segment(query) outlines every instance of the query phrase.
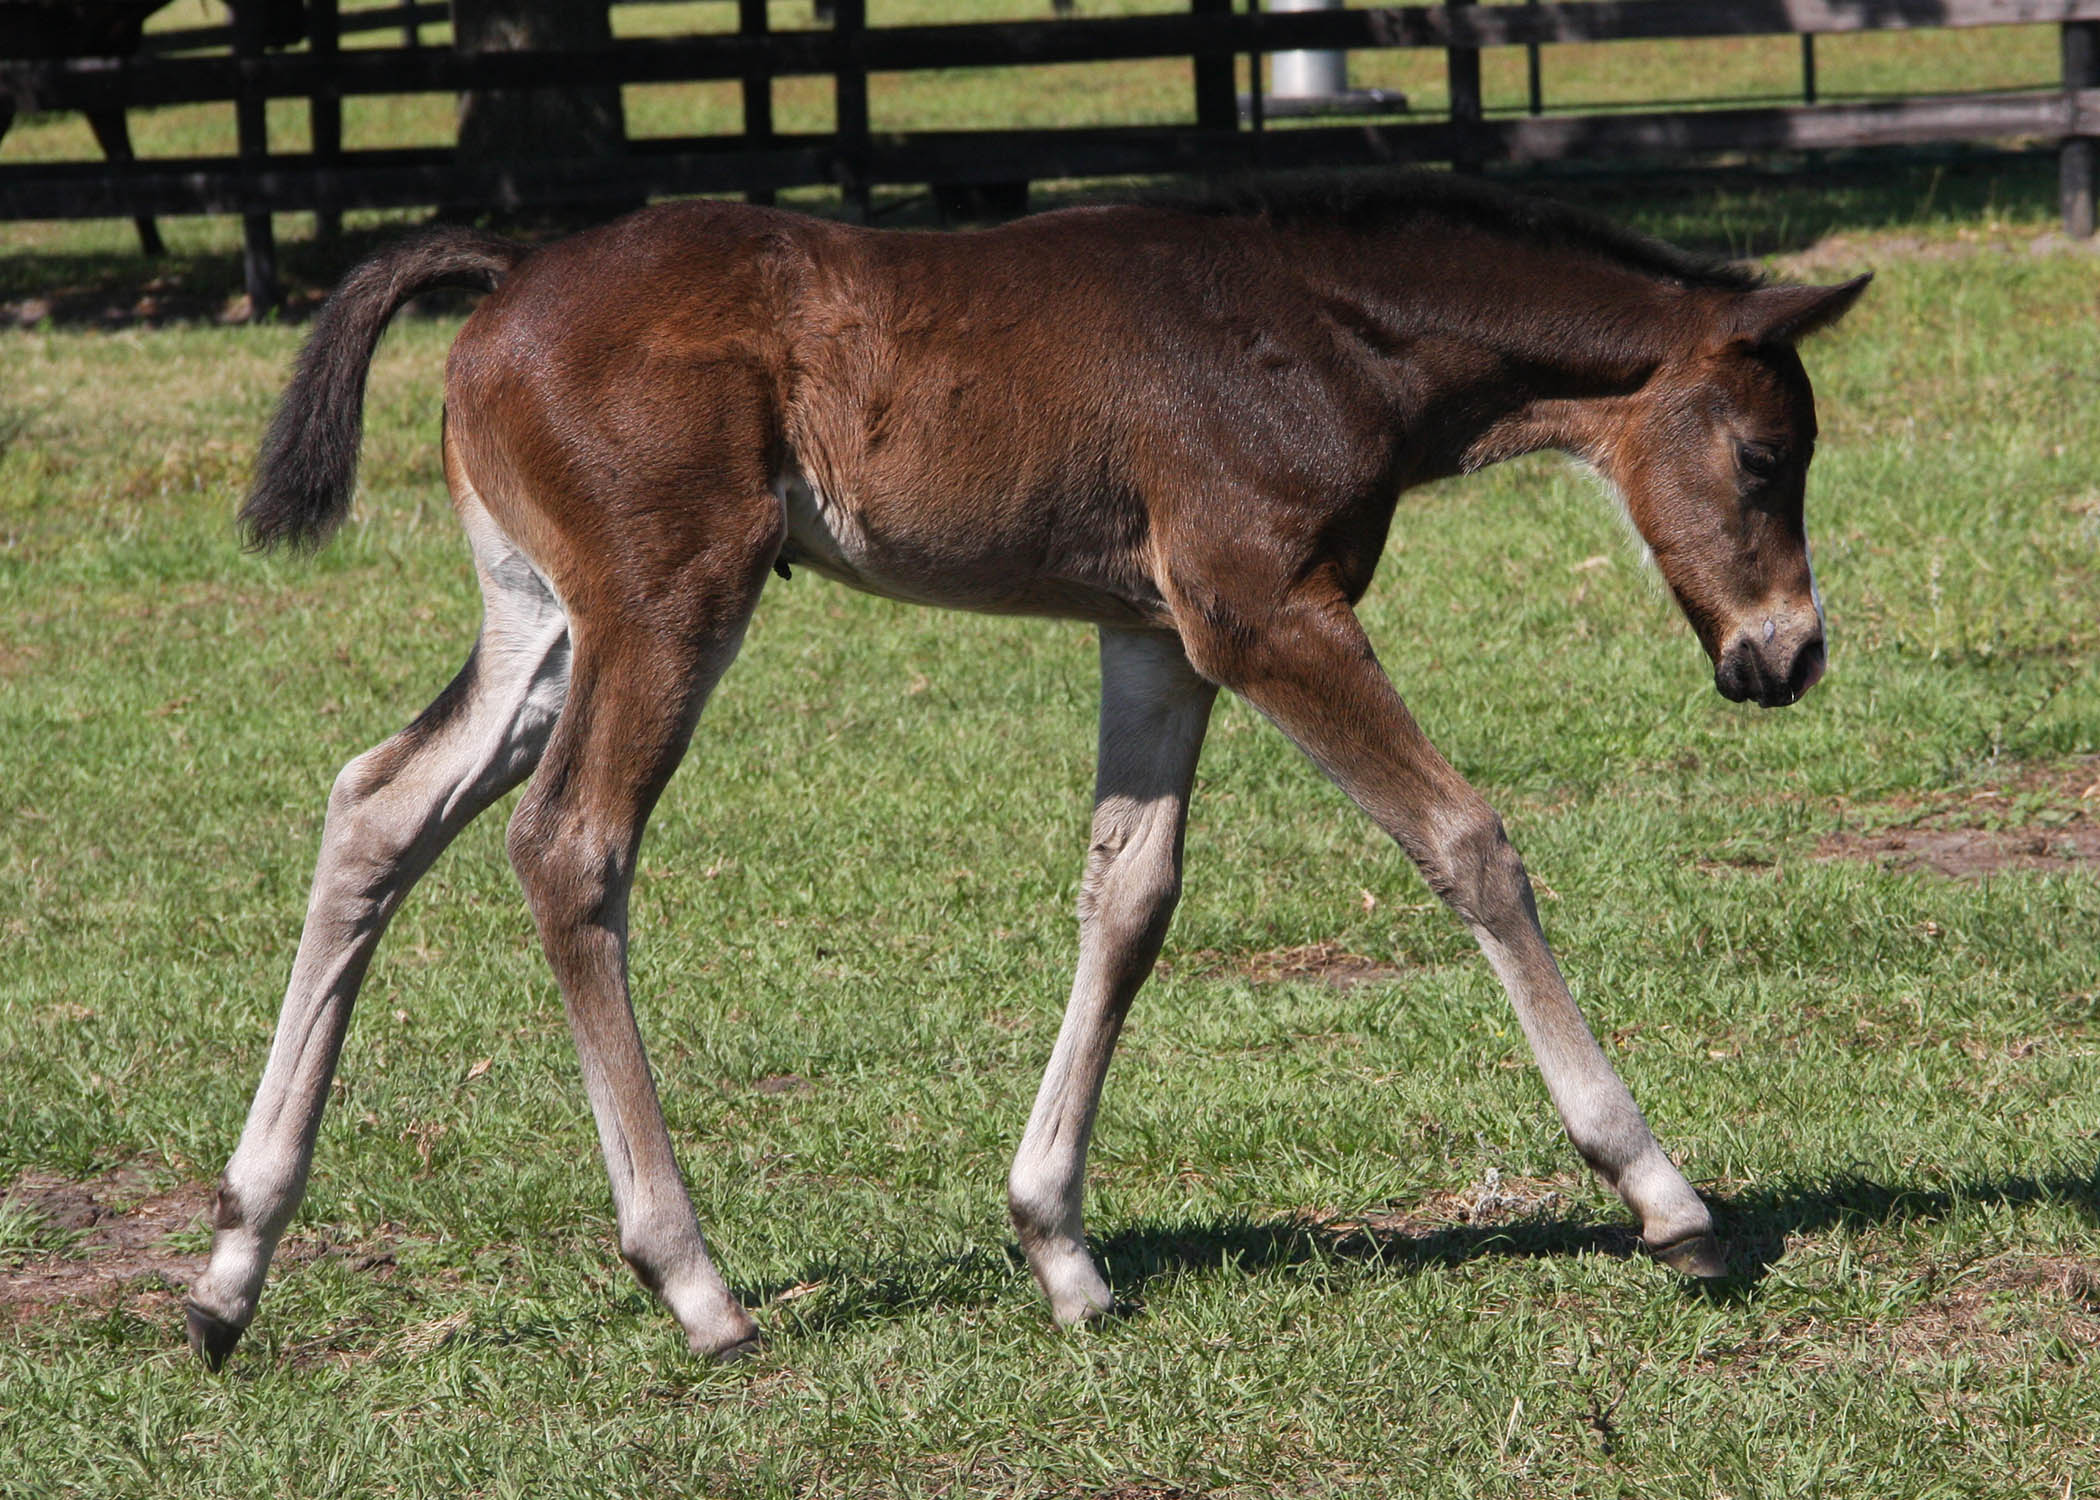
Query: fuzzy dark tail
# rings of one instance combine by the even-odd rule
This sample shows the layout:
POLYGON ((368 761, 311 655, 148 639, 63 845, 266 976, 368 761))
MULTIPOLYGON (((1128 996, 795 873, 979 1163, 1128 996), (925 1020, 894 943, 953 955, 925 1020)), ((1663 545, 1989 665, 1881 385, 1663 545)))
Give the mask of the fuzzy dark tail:
POLYGON ((389 319, 410 298, 439 287, 491 291, 527 252, 527 246, 465 229, 445 228, 420 233, 384 250, 349 273, 320 312, 264 438, 253 484, 239 515, 250 548, 318 548, 340 524, 350 507, 362 430, 362 408, 369 365, 389 319))

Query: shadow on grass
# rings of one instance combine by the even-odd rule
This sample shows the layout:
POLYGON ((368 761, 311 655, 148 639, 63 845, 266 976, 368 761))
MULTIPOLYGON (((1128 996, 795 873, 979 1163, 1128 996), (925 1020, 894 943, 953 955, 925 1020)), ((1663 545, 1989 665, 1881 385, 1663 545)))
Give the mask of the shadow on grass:
MULTIPOLYGON (((1149 1282, 1199 1268, 1229 1265, 1246 1272, 1314 1266, 1337 1261, 1367 1263, 1401 1273, 1455 1267, 1475 1260, 1602 1255, 1624 1259, 1642 1253, 1637 1231, 1630 1223, 1603 1224, 1572 1216, 1544 1215, 1494 1223, 1430 1225, 1368 1221, 1339 1226, 1300 1217, 1263 1221, 1229 1218, 1198 1224, 1137 1226, 1097 1242, 1114 1285, 1137 1298, 1149 1282)), ((1747 1295, 1782 1258, 1789 1237, 1828 1230, 1941 1220, 1966 1207, 2065 1205, 2100 1223, 2100 1167, 1989 1177, 1939 1186, 1888 1183, 1853 1173, 1807 1183, 1784 1183, 1709 1197, 1732 1275, 1724 1281, 1683 1283, 1687 1294, 1730 1301, 1747 1295)))
MULTIPOLYGON (((1092 1242, 1120 1297, 1122 1316, 1142 1316, 1147 1288, 1190 1272, 1225 1269, 1247 1276, 1284 1271, 1314 1281, 1339 1264, 1370 1267, 1383 1274, 1408 1275, 1481 1261, 1601 1255, 1623 1259, 1642 1254, 1635 1227, 1566 1215, 1542 1215, 1492 1223, 1425 1224, 1396 1216, 1332 1224, 1296 1215, 1263 1220, 1231 1215, 1178 1223, 1140 1223, 1092 1242)), ((1887 1182, 1852 1174, 1710 1196, 1733 1274, 1723 1282, 1683 1282, 1685 1296, 1723 1302, 1745 1302, 1782 1258, 1789 1237, 1835 1229, 1932 1222, 1979 1207, 2067 1206, 2100 1223, 2100 1167, 1984 1177, 1937 1186, 1887 1182)), ((979 1250, 905 1266, 811 1266, 797 1282, 739 1290, 745 1301, 781 1332, 819 1336, 871 1320, 934 1309, 983 1306, 1013 1296, 1027 1280, 1017 1248, 979 1250), (802 1289, 826 1287, 830 1293, 798 1306, 802 1289)))
MULTIPOLYGON (((0 257, 0 326, 107 330, 249 322, 240 253, 224 252, 176 253, 149 259, 135 252, 17 253, 0 257)), ((281 244, 278 270, 281 301, 268 320, 301 325, 317 311, 331 289, 350 267, 410 231, 413 225, 403 223, 346 232, 329 241, 289 240, 281 244)), ((455 294, 440 293, 418 300, 421 312, 463 311, 471 302, 455 294)))
MULTIPOLYGON (((1913 227, 1944 220, 1973 222, 1994 216, 2047 221, 2056 211, 2058 177, 2053 152, 1943 149, 1831 153, 1808 165, 1799 156, 1711 168, 1627 167, 1530 168, 1496 173, 1512 186, 1576 202, 1693 249, 1745 257, 1800 250, 1834 233, 1913 227)), ((240 256, 229 251, 148 259, 132 251, 0 255, 0 329, 10 325, 85 328, 145 327, 244 320, 240 256)), ((305 321, 348 267, 406 230, 407 225, 355 230, 327 242, 287 235, 279 247, 284 303, 271 317, 288 323, 305 321)), ((931 206, 912 193, 892 204, 881 222, 894 227, 927 227, 936 222, 931 206)), ((1035 209, 1128 194, 1089 186, 1063 190, 1048 184, 1031 201, 1035 209)), ((813 211, 837 213, 837 207, 816 203, 813 211)))

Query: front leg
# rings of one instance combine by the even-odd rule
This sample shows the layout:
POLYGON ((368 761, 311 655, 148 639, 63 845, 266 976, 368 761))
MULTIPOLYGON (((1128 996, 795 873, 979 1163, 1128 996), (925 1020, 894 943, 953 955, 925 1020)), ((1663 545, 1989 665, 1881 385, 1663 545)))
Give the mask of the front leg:
POLYGON ((1008 1181, 1010 1213, 1031 1268, 1060 1325, 1102 1316, 1113 1306, 1109 1288, 1086 1248, 1082 1215, 1085 1161, 1102 1085, 1128 1007, 1154 964, 1178 895, 1187 801, 1216 689, 1196 674, 1172 636, 1105 629, 1101 633, 1102 693, 1096 800, 1091 845, 1080 895, 1081 953, 1068 1008, 1008 1181))
POLYGON ((1690 1276, 1715 1277, 1726 1273, 1708 1209, 1662 1151, 1624 1084, 1602 1052, 1572 997, 1543 935, 1527 874, 1498 817, 1428 741, 1381 669, 1346 597, 1317 582, 1262 591, 1241 574, 1226 589, 1200 585, 1177 590, 1174 605, 1192 661, 1206 676, 1236 690, 1279 727, 1411 856, 1437 894, 1468 924, 1510 997, 1551 1097, 1577 1150, 1641 1218, 1644 1243, 1657 1258, 1690 1276))

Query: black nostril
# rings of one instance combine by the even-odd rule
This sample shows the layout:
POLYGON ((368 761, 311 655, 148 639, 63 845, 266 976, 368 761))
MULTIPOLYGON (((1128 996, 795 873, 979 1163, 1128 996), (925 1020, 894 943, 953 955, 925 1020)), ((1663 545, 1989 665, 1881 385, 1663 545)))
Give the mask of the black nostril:
POLYGON ((1786 685, 1789 701, 1797 701, 1822 677, 1826 661, 1826 650, 1823 638, 1819 635, 1806 642, 1796 655, 1789 672, 1786 685))

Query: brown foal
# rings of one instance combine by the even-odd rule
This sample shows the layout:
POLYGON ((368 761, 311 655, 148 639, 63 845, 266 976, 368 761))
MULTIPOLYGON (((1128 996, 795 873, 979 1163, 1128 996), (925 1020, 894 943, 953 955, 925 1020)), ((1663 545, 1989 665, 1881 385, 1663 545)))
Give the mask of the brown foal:
POLYGON ((759 1332, 710 1259, 675 1159, 628 999, 626 908, 642 831, 773 571, 796 566, 899 600, 1095 622, 1103 676, 1095 821, 1082 890, 1077 980, 1009 1181, 1010 1212, 1031 1267, 1060 1323, 1104 1314, 1112 1293, 1086 1248, 1081 1211, 1088 1140, 1118 1029, 1159 948, 1178 894, 1186 803, 1215 691, 1229 687, 1271 719, 1393 837, 1474 934, 1507 990, 1574 1147, 1630 1204, 1656 1257, 1695 1277, 1724 1272, 1708 1210, 1663 1152, 1581 1017, 1542 934, 1524 868, 1495 814, 1429 742, 1382 671, 1356 616, 1403 489, 1541 448, 1577 455, 1614 487, 1733 699, 1790 704, 1822 675, 1823 627, 1803 526, 1803 487, 1817 429, 1796 340, 1842 316, 1864 286, 1775 286, 1558 208, 1447 180, 1409 177, 1371 193, 1072 209, 968 234, 878 232, 720 202, 660 206, 537 251, 467 231, 428 232, 359 266, 320 314, 268 436, 243 518, 256 545, 318 545, 349 509, 367 364, 389 318, 408 297, 444 285, 489 290, 449 356, 442 458, 486 601, 485 623, 464 671, 408 729, 347 764, 333 787, 306 923, 264 1077, 218 1194, 213 1255, 188 1304, 191 1342, 216 1367, 253 1317, 272 1250, 300 1198, 349 1012, 375 945, 409 888, 467 822, 529 775, 507 844, 563 996, 613 1188, 622 1253, 706 1356, 748 1351, 759 1332))

